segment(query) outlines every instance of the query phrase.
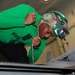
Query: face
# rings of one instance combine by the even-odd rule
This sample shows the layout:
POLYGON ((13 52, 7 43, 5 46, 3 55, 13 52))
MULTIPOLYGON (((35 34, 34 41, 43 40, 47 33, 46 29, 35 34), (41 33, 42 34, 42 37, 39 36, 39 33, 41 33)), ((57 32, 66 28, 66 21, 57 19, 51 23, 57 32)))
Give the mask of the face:
POLYGON ((45 23, 41 23, 39 26, 39 36, 42 38, 48 38, 49 36, 53 36, 53 32, 51 27, 47 24, 45 23))

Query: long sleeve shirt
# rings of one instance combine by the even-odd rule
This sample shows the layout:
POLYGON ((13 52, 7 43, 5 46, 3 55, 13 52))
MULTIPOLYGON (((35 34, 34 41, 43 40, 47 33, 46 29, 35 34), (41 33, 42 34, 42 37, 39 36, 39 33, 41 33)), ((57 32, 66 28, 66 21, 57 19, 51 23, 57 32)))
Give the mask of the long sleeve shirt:
MULTIPOLYGON (((12 43, 16 44, 19 43, 23 43, 23 44, 31 47, 30 51, 29 49, 29 54, 28 55, 30 63, 32 63, 32 38, 36 36, 38 36, 37 30, 38 32, 38 27, 37 27, 39 23, 40 19, 41 21, 42 16, 38 14, 34 8, 26 4, 21 4, 19 5, 18 5, 9 9, 5 10, 0 12, 0 41, 4 42, 5 43, 12 43), (35 23, 32 24, 27 26, 27 25, 24 24, 25 19, 29 12, 30 13, 31 12, 34 12, 36 15, 36 19, 35 23)), ((41 42, 40 46, 38 46, 38 47, 34 49, 34 62, 36 62, 38 60, 44 49, 46 44, 46 40, 44 39, 42 39, 41 42)))

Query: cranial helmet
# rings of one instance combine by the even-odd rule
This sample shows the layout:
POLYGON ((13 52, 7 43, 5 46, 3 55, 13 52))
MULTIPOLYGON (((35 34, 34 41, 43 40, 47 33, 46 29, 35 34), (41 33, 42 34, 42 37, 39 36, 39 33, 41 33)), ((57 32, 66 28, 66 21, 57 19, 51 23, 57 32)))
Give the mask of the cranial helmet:
POLYGON ((51 26, 55 36, 61 38, 61 39, 65 39, 65 36, 69 34, 68 29, 68 25, 67 24, 68 22, 65 16, 61 13, 57 11, 51 10, 53 11, 51 11, 48 13, 43 14, 42 18, 43 16, 43 22, 44 22, 50 25, 51 26))

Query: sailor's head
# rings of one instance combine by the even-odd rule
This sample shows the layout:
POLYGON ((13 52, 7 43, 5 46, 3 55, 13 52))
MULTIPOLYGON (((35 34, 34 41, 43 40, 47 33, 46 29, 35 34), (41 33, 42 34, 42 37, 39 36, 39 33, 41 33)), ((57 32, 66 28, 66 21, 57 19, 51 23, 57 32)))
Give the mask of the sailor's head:
POLYGON ((68 33, 69 35, 68 28, 67 24, 68 22, 65 16, 61 13, 57 11, 53 11, 55 10, 51 11, 48 13, 43 14, 42 17, 42 18, 39 25, 39 36, 42 38, 48 38, 50 36, 54 36, 58 37, 62 39, 65 39, 65 37, 68 33))

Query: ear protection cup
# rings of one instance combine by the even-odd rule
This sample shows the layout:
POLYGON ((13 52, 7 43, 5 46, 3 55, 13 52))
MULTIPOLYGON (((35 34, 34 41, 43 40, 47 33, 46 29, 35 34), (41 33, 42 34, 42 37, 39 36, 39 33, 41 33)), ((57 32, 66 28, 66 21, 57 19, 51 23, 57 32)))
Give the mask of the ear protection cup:
POLYGON ((50 13, 46 13, 42 16, 44 20, 48 20, 53 17, 52 16, 50 13))

